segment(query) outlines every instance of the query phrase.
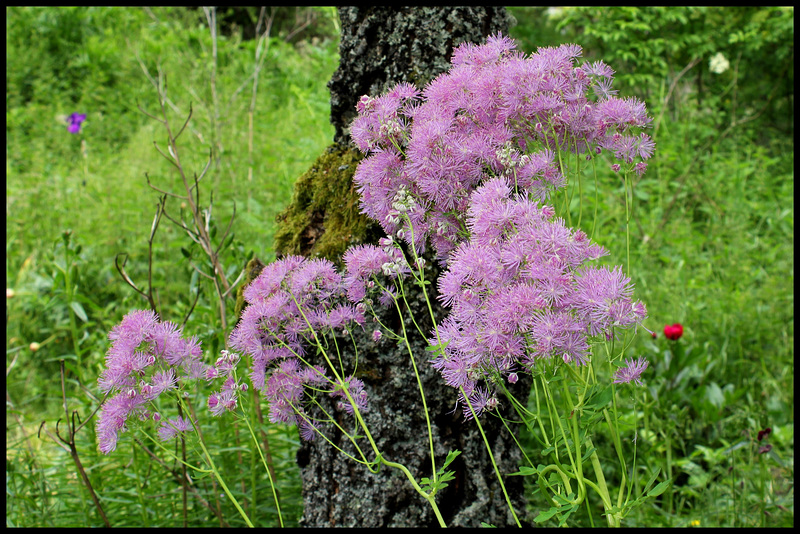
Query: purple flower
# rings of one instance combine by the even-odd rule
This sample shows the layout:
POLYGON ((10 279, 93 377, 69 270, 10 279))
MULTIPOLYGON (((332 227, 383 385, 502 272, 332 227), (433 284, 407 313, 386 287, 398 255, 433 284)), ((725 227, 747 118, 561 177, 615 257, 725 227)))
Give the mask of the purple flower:
POLYGON ((166 441, 193 429, 191 420, 188 418, 178 417, 176 418, 162 421, 162 425, 158 430, 159 437, 162 441, 166 441))
POLYGON ((202 348, 196 337, 184 339, 180 328, 169 322, 160 323, 155 312, 147 310, 136 310, 125 315, 120 323, 114 326, 108 335, 111 345, 106 355, 105 368, 98 379, 99 389, 105 393, 117 393, 103 405, 96 427, 100 451, 107 454, 115 449, 119 435, 127 430, 125 423, 130 416, 136 416, 145 421, 149 417, 146 408, 163 393, 176 390, 181 382, 202 377, 206 371, 206 365, 201 361, 202 348))
MULTIPOLYGON (((430 242, 442 264, 449 262, 448 256, 464 239, 465 212, 473 203, 474 191, 481 185, 502 176, 512 188, 542 202, 567 183, 557 152, 567 147, 578 153, 605 148, 626 164, 651 157, 655 145, 647 134, 637 132, 651 122, 643 103, 633 98, 617 98, 612 85, 614 71, 602 62, 576 64, 583 50, 575 44, 541 48, 528 56, 515 51, 516 42, 500 34, 489 37, 484 45, 465 43, 454 49, 451 69, 434 79, 420 93, 404 83, 381 97, 362 97, 357 106, 358 115, 351 128, 354 143, 366 154, 354 176, 363 212, 381 224, 387 234, 400 236, 420 251, 430 242)), ((477 222, 494 230, 487 240, 497 239, 507 221, 500 212, 497 218, 477 222)), ((636 171, 642 174, 647 167, 638 164, 636 171)))
POLYGON ((107 400, 103 406, 97 421, 96 427, 99 449, 103 454, 108 454, 115 450, 119 434, 127 431, 126 420, 133 415, 141 415, 144 411, 144 405, 147 401, 132 388, 128 389, 107 400))
POLYGON ((437 338, 429 341, 430 345, 444 344, 444 350, 431 362, 449 386, 464 389, 468 398, 477 405, 476 413, 494 404, 494 380, 497 375, 506 376, 517 364, 528 369, 540 360, 558 358, 569 364, 586 365, 591 357, 590 336, 612 337, 614 329, 637 325, 647 316, 644 305, 631 299, 633 287, 620 268, 592 267, 585 264, 606 254, 605 250, 591 242, 585 233, 567 228, 562 219, 553 219, 553 210, 547 206, 541 207, 526 195, 517 193, 502 179, 492 179, 477 188, 472 196, 465 223, 470 232, 469 240, 461 245, 449 256, 447 268, 439 279, 439 298, 452 312, 439 326, 437 338))
POLYGON ((331 397, 344 399, 338 403, 338 407, 345 410, 347 413, 352 415, 354 412, 354 408, 347 398, 343 388, 347 388, 357 407, 360 412, 364 413, 368 411, 367 397, 367 393, 364 389, 364 384, 361 380, 351 376, 345 379, 343 384, 336 384, 330 394, 331 397))
POLYGON ((177 388, 177 380, 174 369, 171 368, 167 370, 155 373, 152 378, 150 397, 148 397, 153 399, 157 397, 162 393, 166 391, 172 390, 177 388))
POLYGON ((226 411, 234 411, 237 406, 237 391, 232 389, 228 389, 218 393, 212 393, 209 397, 207 403, 209 410, 213 416, 220 416, 226 411))
POLYGON ((67 117, 68 131, 73 134, 76 134, 80 131, 81 123, 86 120, 86 114, 73 113, 67 117))
POLYGON ((635 382, 637 385, 642 386, 641 376, 648 366, 648 361, 643 357, 641 357, 636 360, 630 359, 625 360, 627 367, 618 368, 615 374, 613 382, 616 383, 626 383, 635 382))
POLYGON ((470 403, 467 403, 463 395, 459 393, 459 401, 463 406, 462 410, 466 420, 473 420, 473 410, 476 417, 481 415, 483 411, 494 409, 498 404, 497 398, 486 388, 477 387, 472 391, 466 393, 470 403), (472 410, 469 409, 471 405, 472 410))

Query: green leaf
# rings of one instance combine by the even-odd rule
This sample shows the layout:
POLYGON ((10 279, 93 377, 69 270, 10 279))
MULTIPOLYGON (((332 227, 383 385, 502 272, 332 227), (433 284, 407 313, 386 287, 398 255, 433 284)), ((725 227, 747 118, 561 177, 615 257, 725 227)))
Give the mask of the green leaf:
MULTIPOLYGON (((553 494, 553 499, 559 503, 560 504, 564 505, 568 505, 572 502, 571 501, 575 499, 575 497, 574 493, 571 493, 565 497, 561 495, 557 494, 553 494)), ((561 511, 565 511, 562 508, 561 511)))
POLYGON ((447 466, 458 456, 462 453, 458 450, 454 450, 449 452, 447 457, 444 463, 439 470, 439 473, 442 473, 447 466))
POLYGON ((80 303, 76 301, 70 302, 70 306, 76 314, 84 323, 88 321, 88 318, 84 309, 80 303))
POLYGON ((455 471, 447 471, 443 473, 442 472, 438 480, 440 484, 440 487, 444 487, 446 485, 441 483, 446 482, 455 479, 455 471))
POLYGON ((657 478, 660 473, 660 467, 653 472, 653 473, 644 487, 646 492, 647 491, 648 491, 657 478))
POLYGON ((648 497, 655 497, 662 494, 669 486, 669 481, 663 481, 654 488, 647 493, 648 497))
POLYGON ((706 386, 706 399, 715 407, 719 409, 723 406, 724 400, 724 395, 721 388, 714 382, 712 382, 706 386))
POLYGON ((538 474, 538 469, 528 466, 520 466, 518 472, 512 473, 507 476, 528 476, 538 474))
POLYGON ((537 524, 545 521, 553 517, 558 512, 558 508, 552 506, 548 511, 540 512, 538 516, 534 520, 537 524))
POLYGON ((566 522, 571 514, 578 509, 579 505, 574 504, 568 507, 565 512, 562 508, 562 515, 559 521, 559 527, 563 527, 566 522))

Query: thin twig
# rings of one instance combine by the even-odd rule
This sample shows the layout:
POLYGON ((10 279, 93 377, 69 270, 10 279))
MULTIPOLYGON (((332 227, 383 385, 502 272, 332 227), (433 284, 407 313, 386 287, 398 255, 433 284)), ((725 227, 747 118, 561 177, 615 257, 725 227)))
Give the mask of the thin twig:
POLYGON ((215 277, 209 275, 201 271, 196 265, 192 264, 191 267, 199 274, 210 280, 215 280, 215 277))
MULTIPOLYGON (((271 11, 265 30, 257 45, 255 55, 255 61, 256 65, 253 74, 253 85, 250 105, 248 111, 248 181, 252 183, 254 160, 254 118, 257 99, 257 95, 259 75, 264 63, 266 57, 269 44, 269 35, 273 23, 274 11, 271 11), (262 54, 262 43, 264 47, 262 54)), ((266 7, 262 7, 256 31, 257 35, 264 17, 266 7)))
POLYGON ((306 18, 300 25, 295 27, 284 39, 285 42, 289 42, 296 34, 302 31, 311 24, 316 17, 315 17, 313 12, 309 10, 305 11, 306 18))
POLYGON ((216 20, 216 7, 207 7, 203 7, 208 22, 212 43, 212 62, 211 69, 210 84, 212 95, 212 104, 213 108, 212 119, 212 130, 214 138, 212 145, 214 149, 214 159, 215 167, 218 171, 220 167, 220 162, 221 142, 219 132, 219 104, 216 84, 218 61, 218 50, 216 20))
POLYGON ((702 59, 701 57, 696 57, 679 72, 671 83, 667 95, 662 103, 660 112, 653 129, 653 137, 655 137, 658 130, 665 110, 675 88, 682 77, 702 59))
POLYGON ((147 299, 151 309, 155 313, 157 313, 156 305, 152 298, 151 294, 146 293, 137 287, 125 270, 124 267, 128 259, 128 254, 123 252, 124 253, 118 253, 115 257, 115 266, 120 275, 125 282, 146 299, 147 299), (118 264, 121 257, 123 258, 122 265, 118 264))
POLYGON ((230 288, 226 291, 223 297, 227 297, 230 292, 235 288, 245 275, 246 269, 243 269, 240 273, 236 280, 232 283, 230 288))
POLYGON ((184 199, 186 198, 177 194, 162 190, 156 186, 152 185, 151 181, 147 172, 145 172, 147 183, 150 188, 164 195, 170 196, 175 198, 184 199))
POLYGON ((199 285, 196 292, 195 293, 195 298, 182 323, 182 328, 185 328, 189 318, 193 312, 194 309, 196 305, 199 300, 200 293, 199 289, 199 285))
MULTIPOLYGON (((54 436, 49 430, 45 429, 46 434, 68 452, 72 458, 82 482, 89 492, 94 504, 106 527, 112 527, 96 494, 79 457, 75 441, 75 436, 80 428, 85 425, 76 426, 75 418, 79 417, 77 411, 73 411, 71 418, 68 409, 66 392, 65 377, 65 362, 62 358, 60 361, 60 369, 62 396, 62 404, 65 411, 66 423, 68 430, 68 438, 62 437, 60 433, 60 426, 61 418, 56 423, 56 435, 54 436)), ((39 434, 46 423, 46 422, 44 422, 40 425, 39 434)))
POLYGON ((193 108, 190 102, 190 107, 189 112, 183 126, 181 128, 175 136, 175 141, 178 141, 177 140, 183 132, 189 123, 193 113, 193 108))
POLYGON ((236 205, 234 200, 232 214, 228 224, 223 234, 220 239, 220 242, 218 246, 214 251, 214 255, 218 255, 232 227, 236 212, 236 205))

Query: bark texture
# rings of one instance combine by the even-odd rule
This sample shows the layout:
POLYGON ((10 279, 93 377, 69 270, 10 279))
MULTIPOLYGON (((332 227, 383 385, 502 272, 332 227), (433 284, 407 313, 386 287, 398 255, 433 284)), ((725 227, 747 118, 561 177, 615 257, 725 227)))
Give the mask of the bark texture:
MULTIPOLYGON (((354 188, 337 186, 324 191, 319 181, 329 174, 350 180, 360 157, 349 142, 348 127, 355 116, 355 104, 363 94, 377 95, 404 80, 420 87, 447 69, 454 46, 466 41, 481 43, 490 33, 507 32, 510 19, 504 8, 484 7, 339 7, 341 26, 340 65, 329 84, 331 92, 331 121, 336 127, 335 142, 297 184, 293 203, 278 220, 284 227, 277 233, 276 248, 282 254, 324 255, 338 264, 345 245, 376 239, 363 215, 342 217, 342 207, 359 206, 354 188), (340 244, 342 249, 319 246, 328 227, 336 227, 337 236, 327 242, 340 244), (339 229, 345 219, 352 222, 339 229)), ((411 341, 413 357, 421 375, 431 421, 435 455, 438 467, 452 449, 463 452, 450 466, 457 476, 438 496, 437 503, 448 526, 480 526, 482 521, 499 527, 515 524, 475 421, 465 421, 460 409, 454 412, 457 391, 447 386, 428 362, 431 353, 425 350, 432 325, 420 287, 411 287, 401 315, 389 309, 381 320, 398 333, 405 327, 411 341), (420 335, 407 312, 412 311, 424 335, 420 335)), ((304 514, 300 524, 318 527, 412 527, 439 526, 432 510, 400 471, 383 466, 378 473, 370 473, 366 467, 349 459, 319 437, 315 442, 303 442, 297 456, 303 479, 304 514)), ((370 400, 365 420, 386 459, 404 464, 417 479, 432 476, 427 430, 418 387, 407 348, 386 340, 374 342, 369 327, 354 339, 358 362, 356 376, 364 381, 370 400)), ((480 419, 501 473, 514 473, 521 462, 520 452, 498 418, 485 415, 480 419)), ((524 522, 525 501, 521 476, 503 478, 520 520, 524 522)), ((347 374, 357 357, 349 336, 336 340, 347 374)), ((426 278, 434 282, 427 288, 439 322, 447 313, 436 304, 436 266, 426 278)), ((352 446, 337 433, 329 432, 333 444, 358 458, 352 446)), ((523 401, 530 384, 521 380, 510 389, 523 401)), ((507 401, 501 400, 501 412, 509 419, 516 419, 507 401)), ((326 398, 319 397, 328 413, 338 412, 326 398)), ((362 449, 373 459, 368 442, 361 439, 362 449)), ((349 416, 339 422, 352 429, 349 416)))
POLYGON ((511 19, 504 7, 474 7, 347 7, 339 8, 341 26, 340 65, 328 84, 331 94, 331 122, 336 127, 335 142, 339 144, 349 144, 348 126, 356 116, 355 105, 362 95, 377 96, 400 82, 409 82, 421 88, 439 74, 446 71, 454 48, 464 42, 481 43, 488 36, 500 31, 507 33, 511 19))

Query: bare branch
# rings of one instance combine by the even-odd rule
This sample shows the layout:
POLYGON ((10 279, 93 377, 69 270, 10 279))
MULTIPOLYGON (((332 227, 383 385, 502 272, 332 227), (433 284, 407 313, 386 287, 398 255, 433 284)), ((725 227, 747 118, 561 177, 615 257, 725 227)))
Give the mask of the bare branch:
POLYGON ((215 277, 208 275, 200 270, 196 265, 192 264, 192 268, 201 275, 212 281, 215 280, 215 277))
POLYGON ((216 255, 218 255, 225 240, 231 228, 235 217, 236 211, 236 205, 234 200, 233 205, 233 211, 231 217, 227 226, 223 234, 220 239, 219 244, 213 253, 216 255))
POLYGON ((162 151, 155 140, 153 143, 158 152, 169 162, 179 170, 182 172, 182 168, 178 162, 176 162, 177 158, 173 155, 169 156, 162 151))
POLYGON ((311 11, 306 11, 306 17, 304 21, 298 26, 293 29, 284 39, 285 42, 289 42, 295 35, 302 31, 312 23, 316 17, 315 17, 311 11))
POLYGON ((223 295, 224 298, 228 298, 227 297, 234 288, 235 288, 245 275, 246 269, 243 269, 240 273, 239 275, 229 288, 223 295))
POLYGON ((141 113, 142 113, 148 117, 162 124, 164 124, 164 120, 157 117, 151 114, 141 107, 141 106, 137 101, 137 107, 141 113))
POLYGON ((697 57, 693 59, 679 72, 671 83, 667 95, 662 103, 661 109, 658 117, 655 123, 653 131, 653 138, 658 131, 665 110, 675 88, 680 80, 687 72, 701 61, 702 57, 697 57))
POLYGON ((199 244, 198 238, 200 237, 199 233, 195 232, 188 227, 182 219, 178 221, 173 218, 165 211, 163 215, 171 222, 180 228, 188 233, 193 240, 199 244))
POLYGON ((115 266, 123 280, 148 301, 152 310, 156 311, 155 305, 150 296, 146 293, 137 287, 135 283, 131 279, 125 270, 124 267, 127 262, 128 257, 128 253, 118 253, 115 257, 115 266), (119 263, 120 257, 125 257, 121 266, 119 263))
POLYGON ((182 328, 186 328, 185 327, 196 305, 199 300, 200 292, 198 286, 196 293, 194 301, 191 306, 184 318, 183 322, 182 323, 182 328))
POLYGON ((174 137, 174 141, 176 142, 189 123, 190 120, 192 116, 193 112, 192 104, 190 102, 190 109, 187 117, 184 123, 184 124, 178 132, 174 137))
POLYGON ((170 192, 164 191, 157 187, 153 185, 150 180, 149 176, 147 172, 145 172, 147 183, 150 188, 164 195, 170 196, 175 198, 184 199, 187 198, 170 192))

